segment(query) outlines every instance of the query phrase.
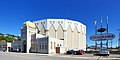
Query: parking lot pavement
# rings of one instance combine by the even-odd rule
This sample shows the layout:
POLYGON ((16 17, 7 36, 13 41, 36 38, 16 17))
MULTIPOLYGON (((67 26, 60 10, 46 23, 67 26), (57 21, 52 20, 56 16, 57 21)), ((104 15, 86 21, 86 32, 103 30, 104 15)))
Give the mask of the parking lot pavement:
POLYGON ((120 55, 116 54, 110 54, 110 56, 101 56, 100 60, 120 60, 120 55))
POLYGON ((120 55, 112 55, 112 54, 109 56, 100 56, 102 57, 98 56, 93 56, 93 54, 89 54, 79 55, 72 55, 60 54, 62 55, 56 54, 45 54, 31 53, 27 54, 25 53, 21 53, 7 52, 0 52, 0 60, 62 60, 60 59, 65 60, 95 60, 99 59, 100 60, 111 60, 120 59, 119 57, 120 55))
POLYGON ((96 60, 100 57, 98 56, 93 56, 93 54, 86 54, 82 55, 51 55, 53 56, 60 57, 69 58, 73 58, 86 59, 96 60))
MULTIPOLYGON (((82 55, 56 55, 56 57, 60 57, 71 58, 77 58, 85 60, 83 59, 87 60, 85 59, 90 60, 116 60, 114 59, 118 60, 116 59, 120 60, 120 55, 114 54, 110 54, 110 56, 95 56, 92 54, 86 54, 82 55)), ((54 56, 55 56, 55 55, 54 54, 54 56)))

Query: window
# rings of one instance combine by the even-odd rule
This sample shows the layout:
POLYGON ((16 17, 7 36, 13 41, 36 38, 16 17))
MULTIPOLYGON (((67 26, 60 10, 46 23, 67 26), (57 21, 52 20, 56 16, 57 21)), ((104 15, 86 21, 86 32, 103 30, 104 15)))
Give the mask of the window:
POLYGON ((62 25, 63 21, 61 21, 61 23, 62 25))
POLYGON ((35 49, 35 44, 31 44, 31 48, 34 49, 35 49))
POLYGON ((78 25, 77 22, 76 25, 78 25))
POLYGON ((84 28, 84 34, 85 32, 85 26, 84 28))
POLYGON ((84 35, 84 33, 81 34, 84 35))
POLYGON ((42 49, 44 49, 44 43, 42 43, 42 49))
POLYGON ((59 44, 56 45, 59 47, 59 44))
POLYGON ((69 22, 68 23, 69 25, 69 22))
POLYGON ((48 46, 46 42, 45 47, 45 49, 48 49, 48 46))
POLYGON ((52 48, 52 41, 51 43, 51 50, 52 48))
POLYGON ((41 49, 41 44, 40 42, 39 49, 41 49))
POLYGON ((62 46, 61 43, 60 46, 62 46))
POLYGON ((36 23, 35 24, 36 26, 36 23))
POLYGON ((54 41, 54 49, 57 47, 55 46, 56 44, 54 41))
POLYGON ((60 24, 60 21, 58 21, 58 24, 60 24))
POLYGON ((35 23, 38 25, 40 23, 35 23))
POLYGON ((54 25, 55 21, 53 21, 53 23, 54 25))
POLYGON ((52 24, 52 21, 50 21, 50 24, 52 24))
POLYGON ((45 25, 45 22, 44 23, 45 25))

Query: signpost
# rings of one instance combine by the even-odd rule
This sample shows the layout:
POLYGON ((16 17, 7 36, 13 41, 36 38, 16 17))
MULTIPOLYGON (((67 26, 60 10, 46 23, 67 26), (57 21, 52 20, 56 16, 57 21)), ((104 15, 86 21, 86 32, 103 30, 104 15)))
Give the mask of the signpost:
POLYGON ((101 55, 109 55, 108 44, 108 40, 113 40, 111 39, 115 38, 115 35, 111 33, 108 33, 108 21, 108 17, 107 15, 106 21, 106 25, 107 27, 105 28, 102 27, 102 16, 100 20, 101 25, 100 23, 100 28, 98 30, 97 27, 96 23, 97 23, 96 19, 94 20, 95 28, 95 35, 90 36, 90 39, 93 41, 95 41, 95 51, 97 49, 97 45, 100 45, 100 49, 98 54, 101 55), (106 44, 102 44, 104 43, 101 41, 106 41, 106 44), (106 45, 107 49, 103 49, 106 48, 102 46, 105 45, 106 45), (99 42, 100 40, 100 44, 97 44, 97 40, 99 42), (98 31, 99 33, 100 34, 97 33, 98 31), (105 31, 106 31, 106 32, 105 33, 105 31))
POLYGON ((109 34, 101 34, 103 35, 99 34, 93 35, 89 38, 94 41, 96 41, 94 40, 98 41, 102 39, 103 40, 111 40, 116 37, 115 36, 115 35, 111 33, 107 33, 109 34))

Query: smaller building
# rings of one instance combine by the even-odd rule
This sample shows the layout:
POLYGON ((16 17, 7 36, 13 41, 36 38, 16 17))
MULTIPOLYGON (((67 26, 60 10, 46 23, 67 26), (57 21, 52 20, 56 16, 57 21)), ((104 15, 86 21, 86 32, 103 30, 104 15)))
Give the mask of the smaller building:
POLYGON ((16 51, 19 52, 17 51, 21 52, 21 43, 22 45, 21 41, 14 41, 13 43, 12 41, 11 47, 11 51, 16 51))
POLYGON ((1 43, 0 46, 0 51, 3 51, 6 52, 4 51, 9 52, 11 48, 11 43, 9 42, 4 42, 6 43, 1 43))
POLYGON ((46 37, 42 38, 38 38, 37 40, 38 42, 37 46, 38 44, 38 48, 37 52, 42 53, 50 53, 48 54, 57 53, 65 53, 65 49, 63 47, 63 40, 56 39, 51 37, 46 37))

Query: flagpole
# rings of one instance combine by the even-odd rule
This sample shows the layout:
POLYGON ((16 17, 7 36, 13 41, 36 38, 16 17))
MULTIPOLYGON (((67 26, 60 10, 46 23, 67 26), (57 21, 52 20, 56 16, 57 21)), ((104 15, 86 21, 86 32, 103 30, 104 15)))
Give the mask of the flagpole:
POLYGON ((97 23, 96 19, 94 20, 95 28, 95 34, 97 34, 97 27, 96 23, 97 23))
POLYGON ((106 29, 108 35, 108 15, 106 19, 107 29, 106 27, 107 31, 106 29))
MULTIPOLYGON (((106 22, 107 26, 106 29, 107 35, 108 33, 108 17, 107 15, 106 22)), ((107 50, 108 48, 108 39, 107 41, 107 50)))
POLYGON ((102 27, 102 17, 100 18, 101 24, 101 29, 102 27))
MULTIPOLYGON (((94 22, 95 28, 95 36, 97 33, 97 24, 96 26, 97 20, 95 18, 94 22)), ((97 41, 95 41, 95 52, 97 49, 97 41)))
MULTIPOLYGON (((102 17, 100 18, 101 24, 101 29, 102 27, 102 17)), ((100 46, 102 50, 102 38, 101 40, 101 43, 100 46)), ((102 31, 101 34, 102 36, 102 31)))

